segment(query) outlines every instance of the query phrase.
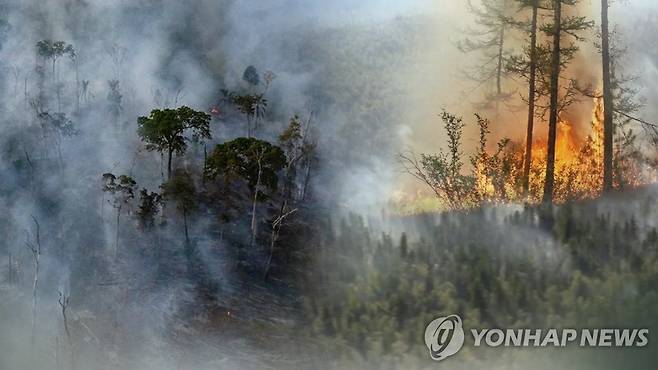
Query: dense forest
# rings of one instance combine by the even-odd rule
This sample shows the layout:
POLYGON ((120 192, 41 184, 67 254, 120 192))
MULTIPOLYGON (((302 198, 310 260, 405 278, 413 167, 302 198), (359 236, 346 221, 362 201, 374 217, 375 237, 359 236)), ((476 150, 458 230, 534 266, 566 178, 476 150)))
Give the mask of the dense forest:
MULTIPOLYGON (((481 209, 474 212, 395 217, 387 221, 389 232, 377 235, 368 228, 362 218, 353 215, 343 219, 325 245, 328 251, 319 256, 321 269, 315 274, 317 281, 306 303, 313 330, 330 351, 323 359, 333 368, 431 368, 421 333, 438 312, 462 312, 465 326, 472 328, 552 328, 635 327, 640 323, 655 330, 658 299, 655 289, 658 277, 658 230, 653 220, 656 216, 656 196, 654 188, 627 197, 565 205, 556 212, 554 228, 547 230, 541 225, 539 210, 533 207, 497 207, 481 209)), ((652 368, 656 362, 656 352, 633 349, 618 349, 611 352, 560 348, 543 351, 535 349, 485 349, 464 347, 458 361, 448 361, 440 365, 452 369, 492 368, 585 369, 652 368)))
MULTIPOLYGON (((442 315, 460 314, 466 328, 648 328, 653 335, 658 327, 658 112, 654 106, 658 60, 653 47, 658 7, 646 1, 588 3, 576 0, 484 0, 451 4, 307 1, 286 0, 264 4, 255 0, 190 1, 0 0, 0 272, 0 369, 362 369, 435 368, 422 337, 429 322, 442 315)), ((454 369, 493 368, 653 369, 658 360, 652 336, 645 348, 479 348, 468 338, 457 358, 439 364, 454 369)))

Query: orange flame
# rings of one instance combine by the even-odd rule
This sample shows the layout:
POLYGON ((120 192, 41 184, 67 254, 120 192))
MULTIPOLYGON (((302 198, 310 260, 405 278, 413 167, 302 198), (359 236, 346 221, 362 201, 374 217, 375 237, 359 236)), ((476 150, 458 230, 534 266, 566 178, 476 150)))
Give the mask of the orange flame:
MULTIPOLYGON (((554 200, 559 203, 571 200, 595 198, 601 194, 603 175, 603 120, 604 106, 601 98, 595 98, 590 125, 592 130, 584 139, 576 136, 573 124, 565 119, 560 120, 557 129, 555 160, 554 200)), ((490 162, 476 163, 473 171, 475 178, 475 198, 489 202, 526 201, 537 203, 541 201, 543 192, 546 168, 547 144, 545 138, 533 140, 532 157, 528 194, 524 195, 522 189, 523 166, 525 149, 523 145, 513 142, 500 152, 492 163, 497 163, 492 170, 490 162)), ((656 182, 658 175, 655 168, 649 168, 631 156, 626 155, 618 144, 614 150, 615 165, 615 186, 633 188, 656 182)), ((403 198, 393 200, 393 204, 404 213, 415 213, 429 210, 433 206, 427 203, 428 195, 419 193, 414 195, 405 193, 403 198)), ((445 204, 437 207, 445 209, 445 204)), ((494 158, 488 153, 489 159, 494 158)), ((623 136, 617 132, 617 137, 623 136)))

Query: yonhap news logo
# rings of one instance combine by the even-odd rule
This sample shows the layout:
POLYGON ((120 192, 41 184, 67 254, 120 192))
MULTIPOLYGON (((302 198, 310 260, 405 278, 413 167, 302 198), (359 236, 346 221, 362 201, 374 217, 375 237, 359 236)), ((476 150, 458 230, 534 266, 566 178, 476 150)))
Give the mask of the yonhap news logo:
MULTIPOLYGON (((546 329, 527 329, 523 328, 507 329, 470 329, 473 347, 565 347, 571 345, 583 347, 646 347, 649 343, 649 329, 645 328, 625 329, 611 329, 607 328, 591 329, 554 328, 546 329)), ((430 322, 425 329, 425 344, 429 350, 431 359, 441 361, 455 354, 463 347, 465 340, 465 334, 461 317, 457 315, 442 316, 430 322)))
POLYGON ((465 338, 461 318, 457 315, 451 315, 446 317, 440 317, 434 320, 426 327, 425 334, 425 342, 430 352, 431 358, 436 361, 440 361, 455 354, 462 348, 465 338))

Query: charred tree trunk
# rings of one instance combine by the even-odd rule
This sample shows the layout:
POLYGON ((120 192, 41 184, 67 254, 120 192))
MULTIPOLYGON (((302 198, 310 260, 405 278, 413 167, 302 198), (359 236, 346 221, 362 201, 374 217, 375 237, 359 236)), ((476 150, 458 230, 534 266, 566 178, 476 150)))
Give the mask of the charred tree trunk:
POLYGON ((558 119, 558 105, 560 62, 560 58, 561 50, 560 46, 561 28, 561 10, 562 0, 556 0, 554 7, 553 43, 551 73, 550 98, 550 110, 549 127, 547 149, 546 174, 543 197, 543 201, 549 204, 553 202, 554 179, 555 163, 556 139, 558 119))
POLYGON ((187 267, 187 271, 188 277, 191 281, 195 281, 196 277, 195 273, 194 258, 194 253, 191 242, 189 237, 188 218, 188 211, 185 207, 182 210, 184 225, 185 244, 184 249, 187 267))
POLYGON ((601 0, 601 27, 602 45, 601 43, 602 57, 603 87, 604 115, 604 121, 603 134, 604 138, 603 179, 603 192, 610 192, 613 188, 613 135, 614 127, 613 118, 614 106, 612 89, 610 51, 609 38, 608 5, 608 0, 601 0))
POLYGON ((311 176, 312 158, 308 158, 308 163, 306 163, 306 167, 305 171, 303 184, 301 193, 300 198, 302 201, 306 200, 310 181, 311 176))
POLYGON ((274 221, 272 225, 272 231, 270 241, 270 248, 269 255, 264 272, 263 276, 263 280, 267 281, 270 271, 274 253, 275 246, 279 235, 280 225, 286 206, 285 200, 280 209, 278 217, 274 221))
POLYGON ((168 155, 167 174, 167 179, 169 180, 171 179, 172 167, 172 162, 173 150, 170 148, 168 151, 168 155))
POLYGON ((526 147, 524 163, 523 182, 523 189, 524 195, 527 195, 529 190, 529 178, 532 161, 532 150, 534 123, 535 107, 536 82, 537 62, 537 32, 538 10, 538 0, 533 0, 532 11, 530 54, 530 71, 529 82, 528 105, 528 116, 526 142, 526 147))
POLYGON ((204 143, 204 155, 203 168, 205 169, 207 165, 207 145, 208 144, 204 143))
POLYGON ((284 200, 278 216, 273 222, 272 225, 272 230, 270 242, 270 248, 268 260, 265 269, 263 278, 266 282, 269 276, 273 259, 274 254, 275 246, 278 240, 280 231, 285 218, 297 211, 297 208, 286 212, 287 204, 284 200))
POLYGON ((252 132, 251 125, 252 119, 250 114, 248 112, 247 117, 247 138, 251 138, 251 134, 252 132))
POLYGON ((184 229, 186 245, 189 247, 190 243, 188 227, 187 214, 187 210, 183 208, 184 229))

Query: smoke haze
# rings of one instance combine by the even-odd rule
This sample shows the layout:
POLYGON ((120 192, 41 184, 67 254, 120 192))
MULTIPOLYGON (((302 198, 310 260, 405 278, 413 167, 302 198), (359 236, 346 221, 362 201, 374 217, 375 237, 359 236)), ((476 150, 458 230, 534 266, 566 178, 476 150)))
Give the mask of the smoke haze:
MULTIPOLYGON (((24 278, 17 287, 0 284, 0 369, 56 368, 68 349, 60 318, 59 294, 71 294, 71 305, 86 308, 72 312, 76 334, 83 338, 78 361, 88 367, 129 369, 232 368, 261 368, 269 360, 250 356, 263 350, 238 339, 241 333, 222 333, 213 340, 193 339, 193 333, 204 333, 204 323, 213 319, 195 311, 196 299, 184 283, 155 284, 160 277, 157 266, 148 266, 143 251, 121 251, 129 257, 124 265, 98 267, 89 262, 96 258, 107 259, 115 242, 114 214, 102 191, 102 173, 131 174, 140 186, 156 192, 165 172, 160 154, 146 151, 136 132, 137 117, 147 115, 153 109, 186 106, 206 112, 222 99, 222 89, 233 90, 244 87, 243 70, 252 64, 259 72, 272 71, 276 77, 266 95, 272 110, 262 136, 273 142, 294 114, 311 119, 321 161, 312 187, 326 207, 376 214, 396 190, 414 188, 396 166, 395 154, 404 149, 436 152, 445 142, 437 115, 443 107, 469 118, 475 111, 471 104, 485 93, 466 81, 461 72, 470 59, 454 46, 472 22, 464 3, 452 1, 246 0, 0 0, 0 194, 0 213, 5 215, 0 226, 0 275, 12 268, 7 261, 17 263, 24 278), (43 250, 36 345, 31 346, 32 258, 28 247, 41 242, 43 250), (66 113, 77 134, 68 137, 41 131, 37 117, 40 112, 66 113), (35 46, 40 40, 62 40, 71 44, 76 53, 51 61, 38 57, 35 46), (117 81, 122 104, 118 114, 112 103, 112 81, 117 81), (180 314, 199 315, 196 326, 182 321, 180 314), (130 270, 130 282, 121 279, 130 270), (121 307, 112 313, 106 307, 121 307), (128 294, 120 287, 130 285, 128 294)), ((642 93, 647 103, 641 114, 657 118, 658 58, 656 40, 658 7, 653 0, 616 4, 612 11, 629 43, 629 70, 642 71, 642 93)), ((238 300, 246 294, 224 267, 222 257, 209 253, 208 238, 199 242, 208 270, 227 293, 223 301, 238 300)), ((494 133, 519 138, 524 129, 522 111, 494 120, 494 133)), ((240 121, 213 126, 213 145, 245 134, 240 121)), ((288 326, 299 306, 284 304, 279 319, 288 326)), ((257 316, 249 328, 272 325, 244 306, 243 317, 257 316)), ((195 228, 200 233, 215 221, 200 217, 195 228)), ((582 128, 590 124, 591 108, 579 113, 582 128)), ((202 158, 204 147, 190 145, 190 157, 202 158)), ((466 145, 475 145, 474 127, 467 128, 466 145)), ((589 73, 587 61, 580 61, 574 74, 589 73)), ((127 227, 121 238, 134 241, 136 233, 127 227)), ((232 313, 221 311, 222 319, 231 320, 232 313)), ((587 15, 596 18, 596 9, 588 9, 587 15)), ((597 56, 589 47, 586 58, 597 56)), ((191 165, 181 157, 180 165, 191 165)))

